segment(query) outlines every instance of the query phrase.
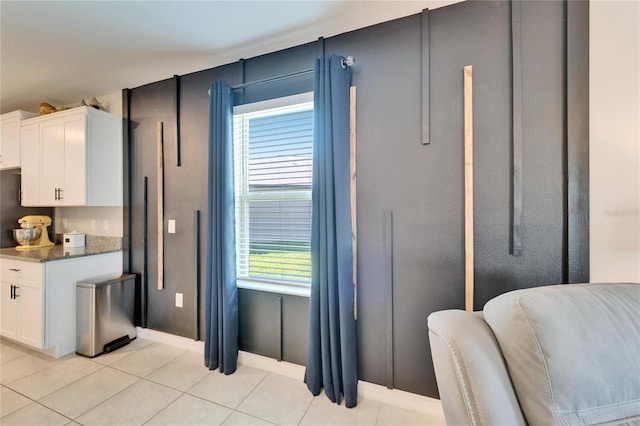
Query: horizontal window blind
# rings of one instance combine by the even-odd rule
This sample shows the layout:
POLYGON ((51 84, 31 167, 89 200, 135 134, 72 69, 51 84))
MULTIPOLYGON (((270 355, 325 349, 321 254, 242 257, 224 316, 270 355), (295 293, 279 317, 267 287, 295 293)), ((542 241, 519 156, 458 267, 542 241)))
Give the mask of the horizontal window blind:
POLYGON ((239 279, 246 279, 309 284, 311 270, 310 251, 312 156, 313 117, 313 103, 304 103, 234 115, 234 145, 235 169, 237 274, 239 279))

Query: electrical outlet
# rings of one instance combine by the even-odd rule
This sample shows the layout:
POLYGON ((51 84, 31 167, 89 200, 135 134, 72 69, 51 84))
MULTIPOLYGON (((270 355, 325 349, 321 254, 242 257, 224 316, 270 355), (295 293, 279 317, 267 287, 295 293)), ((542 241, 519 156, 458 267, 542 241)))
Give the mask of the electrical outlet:
POLYGON ((175 228, 176 222, 177 221, 169 219, 171 220, 168 220, 168 233, 172 233, 171 234, 175 233, 175 228))
POLYGON ((104 231, 108 231, 109 229, 109 220, 105 219, 103 221, 103 229, 104 231))
POLYGON ((176 293, 175 298, 175 303, 176 307, 182 308, 183 306, 183 294, 181 293, 176 293))
POLYGON ((95 230, 96 226, 96 222, 95 220, 91 220, 91 225, 90 225, 92 230, 95 230))

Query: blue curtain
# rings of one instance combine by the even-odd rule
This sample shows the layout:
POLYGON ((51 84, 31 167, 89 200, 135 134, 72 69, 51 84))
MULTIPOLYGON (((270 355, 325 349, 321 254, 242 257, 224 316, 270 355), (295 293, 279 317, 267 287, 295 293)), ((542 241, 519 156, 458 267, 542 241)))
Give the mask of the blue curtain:
POLYGON ((318 395, 323 387, 327 396, 331 401, 339 404, 343 394, 347 408, 355 407, 357 403, 356 325, 354 313, 353 263, 350 194, 349 91, 351 80, 351 71, 342 65, 342 57, 332 55, 317 58, 314 73, 314 120, 311 251, 312 269, 310 307, 310 329, 305 382, 313 395, 318 395))
POLYGON ((208 176, 208 206, 206 248, 205 351, 205 365, 211 370, 218 368, 225 374, 231 374, 236 370, 238 351, 238 299, 236 279, 234 186, 232 123, 233 96, 229 84, 223 81, 216 81, 211 85, 210 98, 208 176))

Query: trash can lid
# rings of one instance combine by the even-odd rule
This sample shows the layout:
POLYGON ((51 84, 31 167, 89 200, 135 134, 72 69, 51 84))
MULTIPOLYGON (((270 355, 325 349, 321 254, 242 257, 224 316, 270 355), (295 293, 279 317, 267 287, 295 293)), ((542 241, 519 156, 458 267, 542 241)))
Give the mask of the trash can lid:
POLYGON ((114 284, 118 282, 123 282, 133 280, 135 280, 136 274, 112 274, 110 275, 106 275, 85 279, 77 282, 76 287, 87 287, 92 288, 114 284))

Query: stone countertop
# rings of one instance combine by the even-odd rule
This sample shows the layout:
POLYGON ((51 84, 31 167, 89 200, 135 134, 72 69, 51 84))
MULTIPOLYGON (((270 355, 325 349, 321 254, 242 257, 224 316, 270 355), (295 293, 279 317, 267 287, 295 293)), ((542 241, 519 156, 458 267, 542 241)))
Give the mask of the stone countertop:
POLYGON ((38 263, 87 256, 102 254, 121 251, 122 249, 122 239, 115 237, 99 237, 87 235, 85 247, 65 247, 61 244, 57 244, 53 246, 36 249, 18 251, 13 247, 0 249, 0 258, 15 260, 34 262, 38 263))

